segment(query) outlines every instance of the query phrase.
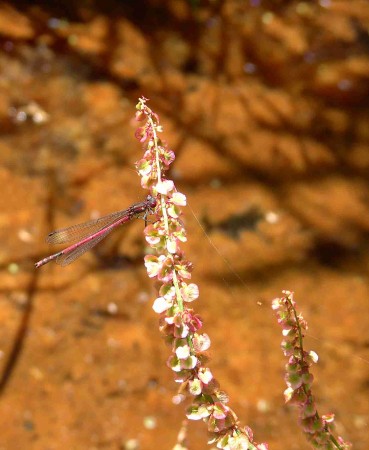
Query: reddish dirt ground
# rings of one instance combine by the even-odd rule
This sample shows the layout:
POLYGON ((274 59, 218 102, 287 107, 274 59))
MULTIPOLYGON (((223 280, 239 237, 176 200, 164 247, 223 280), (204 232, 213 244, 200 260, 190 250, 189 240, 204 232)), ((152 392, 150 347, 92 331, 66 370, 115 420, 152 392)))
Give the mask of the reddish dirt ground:
MULTIPOLYGON (((173 449, 186 407, 171 404, 177 389, 166 363, 169 352, 158 332, 158 319, 151 307, 155 293, 142 265, 145 249, 141 221, 128 225, 66 269, 52 264, 36 271, 32 263, 53 251, 42 240, 49 231, 123 208, 145 197, 133 165, 141 156, 140 144, 134 139, 134 111, 138 96, 144 95, 161 118, 167 140, 177 157, 170 175, 189 199, 184 218, 188 234, 186 255, 194 264, 193 280, 200 286, 200 300, 193 306, 205 321, 205 331, 212 337, 211 367, 243 424, 251 426, 258 442, 268 442, 272 450, 310 448, 296 422, 296 410, 284 404, 283 356, 280 350, 281 333, 269 305, 285 288, 294 291, 298 306, 310 325, 305 345, 320 354, 313 386, 320 413, 335 412, 337 431, 358 450, 369 449, 369 244, 369 112, 369 2, 357 0, 299 2, 295 1, 104 1, 69 2, 1 2, 0 7, 0 324, 0 450, 74 450, 173 449)), ((207 449, 205 424, 196 422, 189 425, 189 449, 207 449)))

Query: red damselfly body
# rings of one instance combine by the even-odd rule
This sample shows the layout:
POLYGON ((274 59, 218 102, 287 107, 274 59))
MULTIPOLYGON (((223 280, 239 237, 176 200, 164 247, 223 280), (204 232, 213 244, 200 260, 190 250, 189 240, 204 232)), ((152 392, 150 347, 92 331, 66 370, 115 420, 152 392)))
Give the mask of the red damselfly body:
POLYGON ((65 266, 71 263, 88 250, 92 248, 112 231, 112 230, 134 218, 144 218, 145 222, 148 215, 152 213, 157 203, 155 198, 150 195, 148 195, 145 201, 134 204, 125 210, 120 211, 86 222, 51 232, 47 237, 46 241, 50 244, 61 244, 71 242, 75 242, 68 247, 35 263, 36 268, 40 267, 55 259, 59 265, 65 266))

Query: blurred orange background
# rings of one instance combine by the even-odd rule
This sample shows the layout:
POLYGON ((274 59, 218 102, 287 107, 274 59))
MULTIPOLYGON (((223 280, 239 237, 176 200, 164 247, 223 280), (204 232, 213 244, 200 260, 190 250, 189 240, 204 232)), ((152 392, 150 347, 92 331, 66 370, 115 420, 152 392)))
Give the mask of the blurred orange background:
MULTIPOLYGON (((164 128, 163 136, 177 155, 169 175, 189 200, 183 219, 188 233, 187 258, 194 263, 193 281, 200 286, 200 299, 193 306, 205 321, 204 330, 212 339, 210 366, 242 422, 253 428, 257 442, 268 442, 272 450, 310 448, 296 422, 297 410, 284 404, 284 358, 280 349, 281 333, 269 305, 285 289, 294 291, 297 304, 309 325, 305 346, 319 353, 313 388, 320 413, 335 412, 337 431, 358 450, 368 449, 369 395, 369 255, 369 111, 369 2, 359 0, 341 1, 184 0, 84 1, 77 2, 0 2, 0 350, 0 450, 73 450, 172 449, 185 414, 185 405, 174 406, 171 400, 177 389, 166 363, 170 352, 158 332, 158 319, 151 307, 156 294, 142 264, 145 250, 142 221, 128 224, 66 269, 52 264, 35 271, 34 262, 55 251, 43 242, 48 232, 129 206, 145 197, 133 164, 143 156, 141 146, 135 138, 135 105, 139 96, 150 98, 149 106, 159 114, 164 128)), ((209 449, 204 423, 189 424, 189 449, 209 449)))

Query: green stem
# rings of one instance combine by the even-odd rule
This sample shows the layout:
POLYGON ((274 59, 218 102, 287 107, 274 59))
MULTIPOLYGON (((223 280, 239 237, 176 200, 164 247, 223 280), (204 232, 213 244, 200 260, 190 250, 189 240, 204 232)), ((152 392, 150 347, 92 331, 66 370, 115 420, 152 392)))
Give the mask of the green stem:
MULTIPOLYGON (((162 182, 161 173, 161 168, 160 164, 158 144, 158 140, 156 132, 156 128, 151 116, 151 114, 148 115, 148 120, 151 126, 153 132, 155 153, 156 157, 157 174, 158 182, 162 182)), ((169 221, 166 206, 165 200, 165 196, 161 194, 160 197, 160 203, 166 234, 165 238, 167 243, 169 234, 169 221)), ((175 288, 177 301, 180 311, 184 311, 183 301, 180 290, 177 274, 175 268, 173 268, 173 284, 175 288)), ((170 255, 172 259, 173 260, 172 254, 170 255)))

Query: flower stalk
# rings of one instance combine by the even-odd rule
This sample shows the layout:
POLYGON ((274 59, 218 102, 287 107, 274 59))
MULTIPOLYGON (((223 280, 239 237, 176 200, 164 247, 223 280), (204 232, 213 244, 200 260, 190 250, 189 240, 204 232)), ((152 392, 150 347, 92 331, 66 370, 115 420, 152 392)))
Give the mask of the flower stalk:
POLYGON ((304 331, 307 330, 307 323, 303 318, 301 314, 297 314, 296 308, 296 304, 293 298, 293 293, 289 291, 282 291, 283 297, 273 300, 272 307, 275 311, 278 318, 278 323, 283 327, 282 334, 284 338, 281 345, 284 355, 289 358, 286 368, 286 373, 285 380, 288 388, 284 391, 285 401, 297 405, 299 409, 299 422, 308 440, 312 444, 314 448, 329 450, 348 450, 352 448, 351 443, 345 441, 340 437, 336 438, 333 433, 334 414, 319 415, 312 392, 311 387, 313 380, 313 376, 310 372, 310 366, 318 361, 318 355, 313 351, 308 352, 304 350, 303 345, 304 331))
POLYGON ((188 396, 193 400, 186 413, 188 420, 202 420, 206 423, 209 434, 209 444, 215 443, 218 448, 228 450, 268 450, 267 444, 257 444, 254 440, 252 430, 248 427, 241 427, 237 415, 228 405, 228 397, 220 388, 219 384, 207 366, 208 359, 207 352, 210 346, 210 337, 200 331, 204 323, 189 305, 199 297, 198 285, 190 282, 192 269, 192 264, 186 258, 179 245, 187 240, 185 229, 180 218, 182 213, 181 208, 187 204, 185 195, 177 191, 173 181, 166 178, 166 172, 176 156, 158 136, 162 131, 158 116, 146 105, 147 99, 141 97, 136 107, 136 120, 143 124, 136 130, 136 137, 144 146, 144 154, 142 159, 135 164, 141 179, 142 188, 148 189, 157 202, 155 209, 156 221, 145 228, 145 239, 154 252, 145 257, 145 264, 149 277, 155 279, 159 295, 154 302, 153 307, 154 311, 159 314, 159 328, 171 350, 167 365, 175 373, 175 380, 179 385, 178 393, 173 400, 178 405, 188 396))

